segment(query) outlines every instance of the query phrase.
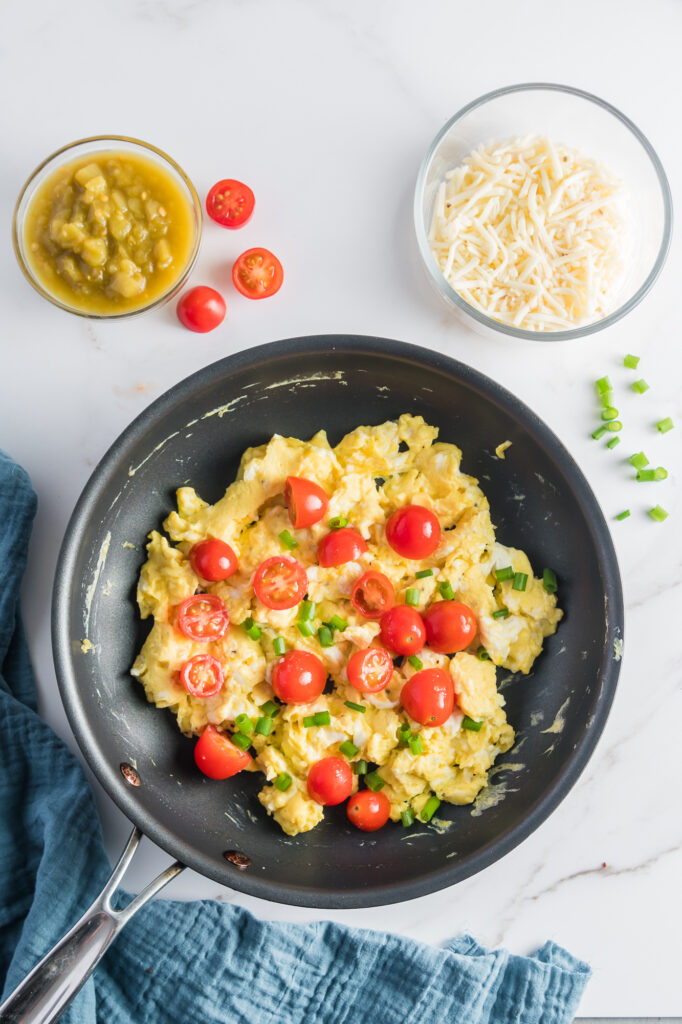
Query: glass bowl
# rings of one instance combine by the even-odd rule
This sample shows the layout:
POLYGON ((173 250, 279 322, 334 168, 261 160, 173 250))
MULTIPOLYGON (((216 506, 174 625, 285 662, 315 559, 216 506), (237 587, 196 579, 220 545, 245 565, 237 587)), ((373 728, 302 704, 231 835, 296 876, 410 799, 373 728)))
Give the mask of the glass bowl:
POLYGON ((45 298, 61 309, 90 319, 115 320, 132 317, 162 305, 178 292, 192 270, 198 254, 202 228, 202 210, 199 198, 192 182, 179 165, 160 149, 143 141, 123 136, 108 135, 85 138, 62 147, 47 158, 34 170, 24 185, 15 206, 12 229, 14 250, 20 267, 29 283, 45 298), (45 180, 60 167, 81 157, 112 151, 137 155, 159 166, 167 176, 171 177, 187 201, 191 216, 193 235, 186 260, 163 293, 137 307, 116 312, 93 312, 69 303, 51 292, 39 278, 33 268, 28 254, 25 233, 26 216, 37 191, 45 180))
POLYGON ((545 83, 517 84, 490 92, 466 105, 445 124, 429 148, 418 174, 414 203, 414 221, 419 250, 430 281, 444 301, 474 329, 487 336, 499 334, 536 341, 564 341, 592 335, 622 318, 640 302, 658 277, 668 253, 672 229, 672 201, 668 181, 657 154, 641 131, 619 110, 595 96, 572 87, 545 83), (445 176, 479 145, 529 134, 542 134, 598 160, 624 183, 629 202, 631 246, 627 270, 617 290, 611 311, 597 320, 567 330, 535 331, 504 324, 472 306, 447 282, 432 253, 428 238, 433 206, 438 186, 445 176))

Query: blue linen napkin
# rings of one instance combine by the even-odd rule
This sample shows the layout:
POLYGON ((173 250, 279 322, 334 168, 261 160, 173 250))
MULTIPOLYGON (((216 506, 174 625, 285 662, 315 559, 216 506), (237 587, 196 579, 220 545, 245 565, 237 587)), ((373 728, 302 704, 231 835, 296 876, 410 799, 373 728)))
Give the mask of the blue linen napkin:
MULTIPOLYGON (((68 1024, 136 1024, 144 1020, 159 1024, 200 1020, 205 1024, 229 1021, 238 1024, 344 1024, 403 1022, 410 1024, 569 1024, 590 974, 590 968, 550 941, 531 957, 517 956, 503 950, 487 951, 466 935, 452 940, 441 950, 397 936, 324 922, 301 926, 261 922, 241 908, 212 901, 186 902, 158 900, 142 908, 113 945, 62 1020, 68 1024)), ((19 594, 36 502, 27 473, 0 450, 0 842, 0 985, 5 984, 1 1002, 41 957, 82 914, 110 874, 93 798, 77 760, 38 716, 35 688, 19 611, 19 594)))

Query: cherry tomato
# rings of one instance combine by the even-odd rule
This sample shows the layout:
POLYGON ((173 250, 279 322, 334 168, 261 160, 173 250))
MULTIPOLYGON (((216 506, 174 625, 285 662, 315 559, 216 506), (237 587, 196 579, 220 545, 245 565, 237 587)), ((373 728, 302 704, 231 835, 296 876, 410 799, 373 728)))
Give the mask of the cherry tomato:
POLYGON ((300 650, 292 650, 280 657, 275 664, 272 673, 272 688, 279 699, 287 703, 309 703, 317 699, 325 689, 327 674, 321 659, 311 652, 300 650))
POLYGON ((289 476, 286 480, 285 491, 285 497, 291 523, 295 529, 310 527, 319 521, 324 515, 328 507, 329 500, 324 490, 316 482, 300 477, 289 476))
POLYGON ((326 757, 312 765, 308 773, 307 784, 309 795, 319 803, 329 806, 341 803, 351 794, 353 782, 353 774, 348 762, 338 757, 326 757))
POLYGON ((349 683, 360 692, 369 693, 376 693, 384 690, 390 681, 393 673, 393 661, 388 651, 383 648, 371 647, 367 649, 356 651, 349 660, 346 670, 349 683))
POLYGON ((233 179, 226 179, 218 182, 209 191, 206 202, 206 208, 209 215, 214 221, 221 225, 232 229, 241 227, 250 219, 255 205, 255 197, 251 189, 243 183, 233 179))
POLYGON ((435 514, 425 507, 417 505, 408 505, 398 510, 391 515, 386 525, 386 537, 390 546, 402 557, 415 560, 425 558, 432 554, 439 545, 441 537, 440 525, 435 514))
POLYGON ((207 286, 197 286, 184 293, 177 305, 177 314, 180 321, 185 327, 195 332, 204 333, 212 330, 222 322, 226 313, 226 307, 223 297, 215 290, 207 286))
POLYGON ((450 654, 458 652, 466 648, 473 640, 477 632, 477 622, 473 612, 467 605, 456 601, 439 601, 432 604, 425 613, 424 617, 428 642, 431 649, 439 653, 450 654))
POLYGON ((308 583, 306 571, 295 558, 283 555, 266 559, 257 569, 254 580, 254 587, 256 595, 263 604, 271 609, 280 610, 291 608, 304 599, 308 583))
POLYGON ((227 610, 221 599, 217 595, 209 594, 196 594, 184 600, 178 607, 177 615, 178 627, 183 634, 190 639, 197 641, 212 641, 220 639, 225 633, 229 624, 229 618, 227 610))
POLYGON ((180 669, 180 680, 183 686, 190 695, 201 698, 208 698, 218 693, 222 687, 224 680, 223 670, 219 661, 210 655, 202 654, 194 657, 183 663, 180 669))
POLYGON ((404 685, 401 692, 401 703, 409 715, 416 721, 425 726, 433 727, 441 725, 449 718, 453 711, 455 702, 454 686, 450 674, 442 668, 431 668, 418 671, 404 685))
POLYGON ((251 755, 235 746, 227 736, 212 725, 208 725, 200 737, 194 749, 195 762, 202 772, 210 778, 222 780, 233 776, 247 766, 252 760, 251 755))
POLYGON ((347 806, 347 815, 352 824, 363 831, 370 832, 376 831, 385 825, 390 815, 390 802, 387 796, 382 792, 373 792, 370 788, 358 792, 349 799, 347 806))
POLYGON ((382 615, 380 637, 382 643, 397 654, 409 656, 422 649, 426 641, 426 629, 421 615, 416 609, 408 605, 399 605, 393 607, 382 615))
POLYGON ((367 551, 367 545, 360 533, 352 527, 345 527, 340 529, 331 531, 322 538, 318 547, 318 562, 323 567, 331 567, 357 560, 361 554, 367 551))
POLYGON ((225 542, 219 539, 209 538, 193 545, 189 554, 190 563, 195 573, 203 579, 212 582, 223 580, 232 575, 238 569, 238 563, 236 555, 232 548, 225 542))
POLYGON ((261 299, 275 294, 281 286, 283 279, 283 271, 281 263, 274 254, 263 248, 252 248, 241 254, 234 263, 232 271, 232 279, 237 289, 246 297, 252 299, 261 299))
POLYGON ((393 586, 390 580, 383 574, 374 570, 370 570, 357 580, 351 591, 351 602, 354 608, 365 618, 377 620, 394 605, 395 599, 393 586))

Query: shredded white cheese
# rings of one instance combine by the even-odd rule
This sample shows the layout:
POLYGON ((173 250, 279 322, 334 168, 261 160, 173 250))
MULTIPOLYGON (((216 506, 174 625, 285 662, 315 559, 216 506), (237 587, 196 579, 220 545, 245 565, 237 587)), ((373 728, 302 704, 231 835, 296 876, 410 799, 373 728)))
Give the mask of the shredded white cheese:
POLYGON ((449 283, 468 303, 497 320, 526 330, 546 331, 565 330, 603 318, 613 306, 617 288, 623 277, 629 239, 624 185, 597 161, 537 134, 479 147, 445 177, 436 194, 429 239, 434 256, 449 283))

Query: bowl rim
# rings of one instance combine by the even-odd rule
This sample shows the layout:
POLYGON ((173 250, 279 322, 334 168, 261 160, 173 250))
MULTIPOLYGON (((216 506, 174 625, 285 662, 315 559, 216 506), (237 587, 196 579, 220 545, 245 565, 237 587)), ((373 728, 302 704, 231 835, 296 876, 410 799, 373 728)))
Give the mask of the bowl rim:
MULTIPOLYGON (((193 269, 199 252, 202 235, 203 220, 202 205, 197 192, 190 178, 179 164, 163 150, 141 139, 125 135, 105 134, 84 137, 63 145, 42 160, 25 181, 15 203, 12 219, 12 241, 16 259, 25 278, 40 295, 58 308, 87 319, 112 321, 126 319, 143 314, 164 304, 182 287, 193 269), (181 181, 189 192, 196 223, 195 235, 191 252, 185 265, 180 274, 163 294, 151 302, 135 309, 116 313, 96 313, 80 309, 60 300, 41 284, 32 273, 23 254, 21 238, 25 216, 25 210, 20 218, 20 208, 32 185, 44 169, 64 155, 80 146, 107 142, 141 148, 159 157, 181 181)), ((31 205, 28 200, 26 210, 31 205)))
POLYGON ((525 82, 502 87, 483 94, 462 107, 444 124, 431 143, 421 163, 416 181, 413 208, 414 227, 418 246, 427 274, 443 298, 482 325, 498 333, 520 339, 536 341, 564 341, 586 337, 614 324, 636 307, 649 291, 658 277, 666 261, 672 238, 673 216, 672 194, 666 173, 658 155, 646 136, 623 112, 608 102, 589 92, 572 86, 548 82, 525 82), (593 323, 562 331, 531 331, 505 324, 488 316, 466 302, 447 281, 434 259, 422 221, 426 177, 432 161, 443 138, 455 124, 471 111, 503 96, 526 91, 534 92, 543 90, 566 93, 594 104, 614 116, 639 142, 651 161, 660 187, 663 204, 663 231, 656 259, 647 277, 637 290, 613 312, 593 323))

